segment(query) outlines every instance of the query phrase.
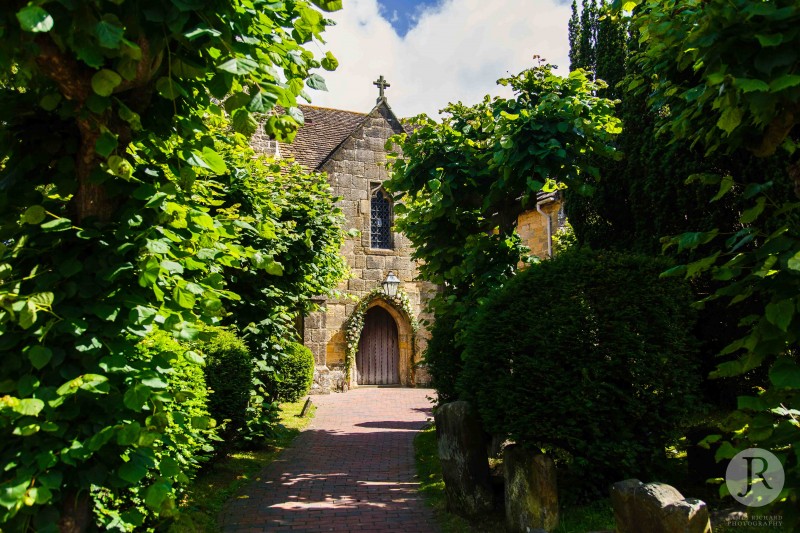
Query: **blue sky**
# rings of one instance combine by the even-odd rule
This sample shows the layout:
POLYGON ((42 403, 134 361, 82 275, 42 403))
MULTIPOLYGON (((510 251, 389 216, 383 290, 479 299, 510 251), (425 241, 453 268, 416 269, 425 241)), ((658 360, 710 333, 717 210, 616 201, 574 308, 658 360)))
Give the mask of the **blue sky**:
POLYGON ((496 80, 534 66, 533 56, 538 55, 561 67, 558 72, 566 75, 568 64, 568 40, 567 25, 570 14, 569 0, 344 0, 344 10, 330 14, 337 24, 325 31, 324 37, 327 42, 313 51, 321 55, 330 50, 339 60, 339 68, 334 72, 320 72, 326 81, 329 92, 312 91, 312 105, 362 112, 371 111, 379 92, 372 82, 382 74, 391 85, 386 91, 387 99, 398 117, 409 117, 423 112, 435 117, 448 102, 478 103, 485 95, 508 95, 508 91, 496 85, 496 80))
POLYGON ((390 22, 397 33, 402 37, 415 25, 423 8, 436 5, 440 0, 378 0, 381 16, 390 22))

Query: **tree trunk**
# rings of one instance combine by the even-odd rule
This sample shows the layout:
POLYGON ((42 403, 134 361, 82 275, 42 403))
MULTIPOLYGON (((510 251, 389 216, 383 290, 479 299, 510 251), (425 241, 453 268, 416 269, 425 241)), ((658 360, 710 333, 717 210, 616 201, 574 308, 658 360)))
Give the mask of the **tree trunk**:
POLYGON ((75 492, 71 492, 66 495, 63 502, 62 514, 58 524, 60 533, 81 533, 85 532, 89 524, 90 512, 88 492, 80 496, 75 492))
POLYGON ((77 190, 73 200, 73 210, 76 221, 80 223, 88 217, 95 217, 100 221, 108 221, 112 217, 115 207, 102 184, 94 183, 91 178, 93 170, 99 167, 100 161, 95 149, 96 142, 99 137, 99 130, 91 125, 88 120, 79 120, 78 124, 81 135, 81 142, 77 157, 76 166, 77 190))

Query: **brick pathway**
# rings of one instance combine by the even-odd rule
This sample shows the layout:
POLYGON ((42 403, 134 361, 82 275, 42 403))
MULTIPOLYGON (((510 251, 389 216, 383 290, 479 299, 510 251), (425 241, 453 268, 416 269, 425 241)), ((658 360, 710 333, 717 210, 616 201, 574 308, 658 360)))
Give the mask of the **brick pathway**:
POLYGON ((426 398, 434 393, 429 389, 393 388, 359 388, 346 393, 311 397, 317 408, 314 420, 279 457, 259 474, 257 480, 231 501, 219 517, 224 533, 277 532, 307 533, 329 531, 420 533, 436 532, 432 511, 425 504, 417 489, 412 441, 417 431, 431 415, 430 403, 426 398))

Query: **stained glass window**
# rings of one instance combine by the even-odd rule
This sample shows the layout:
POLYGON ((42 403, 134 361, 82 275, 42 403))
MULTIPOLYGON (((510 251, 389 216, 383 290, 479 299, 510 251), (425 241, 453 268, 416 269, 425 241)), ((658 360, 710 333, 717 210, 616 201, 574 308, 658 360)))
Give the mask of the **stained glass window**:
POLYGON ((371 248, 378 249, 392 249, 392 208, 391 201, 383 189, 379 185, 373 189, 371 200, 371 248))

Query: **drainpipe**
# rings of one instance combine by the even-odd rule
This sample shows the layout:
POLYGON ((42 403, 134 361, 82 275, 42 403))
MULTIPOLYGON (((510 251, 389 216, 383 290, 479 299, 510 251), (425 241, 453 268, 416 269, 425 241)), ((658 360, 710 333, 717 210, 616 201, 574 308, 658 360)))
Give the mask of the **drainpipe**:
POLYGON ((546 226, 547 228, 547 248, 548 258, 552 258, 552 222, 551 217, 544 212, 541 207, 545 202, 536 202, 536 209, 539 214, 546 218, 547 222, 546 226))

